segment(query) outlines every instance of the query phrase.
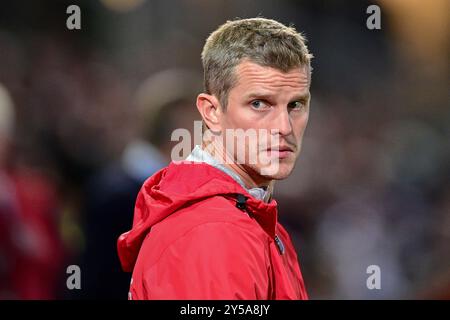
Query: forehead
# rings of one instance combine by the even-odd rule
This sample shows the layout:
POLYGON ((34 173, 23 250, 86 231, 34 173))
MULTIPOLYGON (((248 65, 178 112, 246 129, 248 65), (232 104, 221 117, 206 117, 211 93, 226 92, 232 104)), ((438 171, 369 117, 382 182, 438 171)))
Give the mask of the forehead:
POLYGON ((309 70, 306 66, 302 67, 294 68, 286 72, 270 67, 262 66, 249 61, 242 61, 236 68, 236 76, 237 82, 236 87, 246 90, 247 89, 255 89, 280 90, 280 89, 292 91, 301 91, 308 90, 310 82, 309 70))

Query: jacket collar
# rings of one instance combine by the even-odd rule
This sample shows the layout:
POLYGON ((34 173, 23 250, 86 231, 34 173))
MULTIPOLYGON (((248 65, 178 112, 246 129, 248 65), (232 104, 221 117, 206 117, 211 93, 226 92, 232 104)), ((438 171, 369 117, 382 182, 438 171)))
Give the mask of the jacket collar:
POLYGON ((204 162, 196 163, 185 160, 177 163, 173 162, 169 165, 168 171, 173 171, 174 167, 179 166, 176 170, 178 171, 177 178, 185 181, 189 181, 189 177, 204 175, 208 175, 208 181, 215 181, 214 186, 209 185, 209 190, 213 193, 209 196, 218 195, 222 195, 228 198, 232 198, 237 202, 236 195, 241 194, 245 196, 245 211, 253 218, 254 218, 267 234, 272 238, 274 238, 276 231, 276 226, 278 218, 277 203, 275 199, 271 199, 270 202, 265 202, 255 197, 244 187, 236 181, 233 177, 216 167, 204 162), (187 175, 184 179, 183 175, 187 175), (216 189, 213 191, 210 189, 216 189))
POLYGON ((223 196, 238 204, 238 197, 246 204, 240 207, 253 217, 268 235, 274 239, 277 220, 277 204, 275 200, 266 203, 254 197, 250 193, 228 174, 204 162, 197 163, 186 161, 172 162, 168 166, 162 169, 146 180, 139 193, 136 202, 132 229, 124 233, 119 237, 117 245, 122 268, 126 271, 132 271, 142 244, 146 236, 153 226, 187 204, 216 196, 223 196))
POLYGON ((206 151, 202 149, 200 145, 196 145, 190 155, 186 159, 186 161, 199 162, 203 162, 208 164, 218 169, 227 174, 231 177, 243 188, 251 195, 255 198, 261 200, 265 202, 269 202, 271 196, 270 194, 270 190, 264 187, 247 188, 239 175, 229 168, 220 163, 219 161, 206 151))

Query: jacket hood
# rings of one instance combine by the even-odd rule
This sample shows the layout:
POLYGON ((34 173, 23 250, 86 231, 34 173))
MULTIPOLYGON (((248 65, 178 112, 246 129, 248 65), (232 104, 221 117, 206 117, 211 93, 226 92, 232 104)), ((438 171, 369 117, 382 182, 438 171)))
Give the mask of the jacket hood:
POLYGON ((183 161, 176 163, 172 162, 166 167, 157 172, 144 183, 137 197, 134 213, 133 226, 131 230, 122 234, 118 239, 117 246, 119 256, 123 270, 128 272, 132 271, 142 244, 151 227, 164 219, 188 203, 194 203, 218 195, 229 195, 236 199, 237 195, 244 195, 246 210, 272 238, 275 234, 275 226, 277 222, 277 203, 273 198, 269 204, 253 197, 231 177, 217 168, 205 163, 196 163, 188 161, 183 161))

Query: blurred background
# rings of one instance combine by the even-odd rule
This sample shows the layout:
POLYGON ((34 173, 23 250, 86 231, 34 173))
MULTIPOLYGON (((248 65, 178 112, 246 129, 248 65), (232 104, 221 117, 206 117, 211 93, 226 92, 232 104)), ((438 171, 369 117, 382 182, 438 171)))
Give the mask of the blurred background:
POLYGON ((280 207, 280 220, 290 232, 298 252, 308 292, 312 299, 387 299, 450 298, 450 107, 449 102, 450 4, 448 0, 299 1, 291 0, 148 0, 30 1, 3 1, 0 7, 0 299, 127 299, 130 274, 121 272, 116 252, 116 238, 131 227, 135 197, 144 180, 170 161, 170 150, 177 142, 169 141, 174 128, 193 130, 193 121, 200 119, 195 107, 195 97, 202 89, 201 49, 207 36, 228 19, 262 16, 293 25, 307 37, 310 51, 314 54, 311 115, 301 155, 292 177, 276 184, 275 195, 280 207), (68 30, 66 8, 75 3, 81 8, 81 30, 68 30), (81 290, 68 290, 66 267, 75 264, 81 267, 81 290), (381 30, 368 30, 366 8, 372 4, 381 7, 381 30), (378 265, 381 270, 381 290, 367 290, 368 265, 378 265))

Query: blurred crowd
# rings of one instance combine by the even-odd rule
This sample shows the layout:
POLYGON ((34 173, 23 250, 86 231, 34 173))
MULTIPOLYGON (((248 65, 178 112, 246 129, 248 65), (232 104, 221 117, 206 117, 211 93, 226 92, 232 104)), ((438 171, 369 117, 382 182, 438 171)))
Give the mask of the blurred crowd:
POLYGON ((291 177, 275 184, 275 198, 279 204, 281 221, 290 232, 298 252, 310 298, 337 299, 450 298, 450 148, 449 63, 450 37, 448 1, 375 1, 382 10, 382 30, 366 29, 367 2, 278 1, 134 0, 77 1, 82 13, 82 30, 68 30, 65 25, 67 1, 43 1, 38 5, 23 1, 5 3, 0 12, 0 299, 126 299, 131 275, 122 272, 116 252, 116 238, 131 226, 135 198, 143 181, 168 163, 172 148, 179 141, 171 141, 171 133, 179 127, 193 131, 193 121, 201 119, 195 107, 195 97, 202 90, 201 49, 208 34, 228 19, 261 15, 294 25, 309 39, 309 48, 314 55, 311 114, 301 156, 291 177), (68 290, 66 267, 75 264, 81 267, 81 290, 68 290), (367 268, 375 264, 381 269, 381 290, 367 290, 367 268))

